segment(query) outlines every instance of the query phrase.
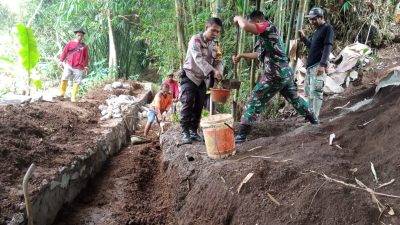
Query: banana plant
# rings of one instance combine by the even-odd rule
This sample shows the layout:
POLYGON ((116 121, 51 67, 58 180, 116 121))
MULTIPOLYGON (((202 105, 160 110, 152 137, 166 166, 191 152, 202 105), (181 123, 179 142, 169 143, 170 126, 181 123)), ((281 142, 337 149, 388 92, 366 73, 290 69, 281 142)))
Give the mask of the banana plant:
MULTIPOLYGON (((17 31, 19 39, 21 46, 19 53, 21 60, 22 65, 27 72, 28 74, 27 81, 28 79, 28 95, 30 95, 31 72, 31 71, 36 65, 39 60, 39 52, 37 47, 37 43, 33 33, 30 27, 27 27, 22 24, 17 24, 17 31)), ((36 79, 32 81, 36 87, 36 88, 41 89, 42 87, 42 82, 40 79, 36 79)))

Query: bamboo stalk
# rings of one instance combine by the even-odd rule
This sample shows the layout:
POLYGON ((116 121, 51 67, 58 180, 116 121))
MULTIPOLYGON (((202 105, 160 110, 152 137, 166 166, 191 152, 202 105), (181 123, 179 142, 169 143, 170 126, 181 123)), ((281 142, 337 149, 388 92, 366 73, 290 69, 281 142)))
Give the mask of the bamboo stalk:
MULTIPOLYGON (((237 103, 239 90, 238 88, 235 92, 235 95, 232 102, 232 112, 234 121, 237 121, 237 103)), ((238 48, 240 36, 240 29, 238 25, 237 24, 236 35, 235 52, 235 57, 238 53, 238 48)), ((238 77, 237 64, 234 64, 234 79, 238 79, 238 77)))
POLYGON ((295 0, 292 0, 291 9, 290 17, 290 21, 288 27, 286 37, 286 53, 289 54, 290 42, 290 41, 292 34, 292 30, 294 23, 294 17, 296 10, 297 2, 299 1, 295 0))
MULTIPOLYGON (((306 9, 307 3, 308 0, 300 0, 299 6, 298 9, 297 21, 296 28, 295 36, 295 40, 296 40, 300 39, 299 38, 298 30, 299 31, 302 29, 304 20, 304 14, 306 9)), ((296 68, 298 55, 296 52, 295 60, 293 60, 290 64, 291 67, 294 72, 296 72, 295 70, 296 68)), ((297 53, 298 51, 299 47, 298 49, 297 47, 297 53)))
MULTIPOLYGON (((254 60, 251 60, 251 64, 250 79, 250 83, 251 89, 250 87, 250 92, 252 91, 255 85, 255 76, 257 68, 256 67, 256 60, 252 59, 254 60)), ((261 0, 257 0, 256 3, 256 10, 260 10, 261 2, 261 0)), ((254 46, 256 42, 256 38, 254 35, 253 40, 253 46, 254 46)))

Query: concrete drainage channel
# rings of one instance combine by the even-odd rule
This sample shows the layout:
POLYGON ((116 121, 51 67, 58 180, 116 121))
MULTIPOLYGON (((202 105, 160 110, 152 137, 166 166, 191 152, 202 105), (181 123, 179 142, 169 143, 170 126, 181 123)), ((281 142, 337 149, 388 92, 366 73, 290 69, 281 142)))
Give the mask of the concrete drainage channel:
MULTIPOLYGON (((59 211, 65 203, 72 202, 74 199, 87 184, 90 179, 100 172, 105 162, 116 153, 120 151, 123 145, 128 144, 130 130, 134 130, 139 120, 137 116, 141 106, 147 103, 152 95, 152 91, 151 84, 145 84, 145 92, 137 101, 137 102, 128 109, 122 118, 115 118, 102 123, 102 129, 96 132, 100 136, 92 147, 87 149, 86 154, 70 164, 69 166, 60 168, 59 174, 49 180, 43 180, 37 194, 31 199, 32 205, 32 215, 34 220, 33 224, 47 225, 53 223, 59 211)), ((15 213, 9 225, 16 225, 23 224, 27 221, 25 212, 15 213)))

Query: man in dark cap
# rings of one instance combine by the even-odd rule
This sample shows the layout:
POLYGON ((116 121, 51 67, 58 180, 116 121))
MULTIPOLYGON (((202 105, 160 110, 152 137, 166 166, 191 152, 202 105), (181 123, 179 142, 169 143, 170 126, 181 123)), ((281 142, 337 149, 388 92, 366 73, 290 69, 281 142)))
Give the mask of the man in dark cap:
POLYGON ((326 70, 328 63, 330 54, 332 50, 334 39, 334 29, 329 23, 325 22, 323 9, 316 7, 312 8, 307 16, 310 22, 315 28, 314 32, 311 39, 307 38, 302 30, 299 32, 301 40, 302 40, 309 50, 307 61, 307 73, 305 81, 305 94, 308 99, 310 107, 318 118, 322 106, 323 98, 323 89, 326 78, 326 70))
POLYGON ((64 97, 68 83, 68 80, 72 78, 73 80, 73 88, 71 96, 71 102, 76 102, 76 97, 83 74, 88 72, 88 64, 89 60, 88 47, 83 41, 85 33, 82 28, 80 28, 74 31, 76 39, 68 42, 63 51, 60 57, 59 67, 64 69, 60 87, 61 93, 61 97, 64 97), (66 61, 66 63, 63 62, 66 61))

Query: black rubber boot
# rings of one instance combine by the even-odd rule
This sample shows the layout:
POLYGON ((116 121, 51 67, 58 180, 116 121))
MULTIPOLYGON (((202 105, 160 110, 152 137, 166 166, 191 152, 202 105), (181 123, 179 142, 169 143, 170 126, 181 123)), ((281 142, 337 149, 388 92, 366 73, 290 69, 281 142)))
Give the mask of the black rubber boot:
POLYGON ((197 133, 197 129, 190 129, 189 131, 191 140, 199 142, 203 142, 203 138, 197 133))
POLYGON ((318 119, 315 115, 314 112, 312 112, 309 108, 307 111, 306 109, 306 113, 305 117, 311 124, 316 125, 320 123, 318 119))
POLYGON ((237 144, 245 142, 247 139, 247 135, 250 133, 251 127, 252 126, 246 125, 241 124, 239 127, 239 129, 237 135, 235 137, 235 143, 237 144))
POLYGON ((187 129, 186 129, 182 131, 182 136, 180 145, 181 144, 192 144, 192 140, 190 136, 189 130, 187 129))

